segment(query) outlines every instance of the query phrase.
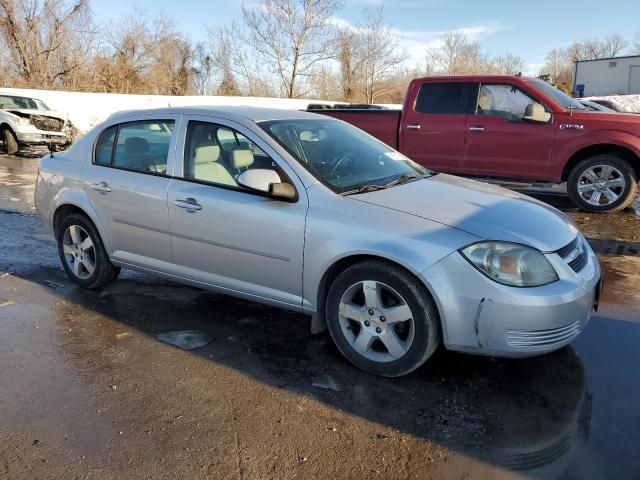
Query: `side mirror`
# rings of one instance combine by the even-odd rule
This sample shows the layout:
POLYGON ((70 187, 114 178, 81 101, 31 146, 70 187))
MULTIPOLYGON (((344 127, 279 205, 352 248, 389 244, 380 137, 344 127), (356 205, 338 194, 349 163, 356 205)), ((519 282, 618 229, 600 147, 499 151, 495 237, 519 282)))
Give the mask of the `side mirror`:
POLYGON ((236 179, 239 185, 257 191, 269 194, 270 196, 284 200, 291 201, 297 199, 297 193, 294 187, 287 183, 283 183, 275 170, 263 169, 253 169, 242 172, 236 179))
POLYGON ((525 110, 524 120, 533 122, 542 123, 546 123, 550 121, 551 115, 541 104, 537 103, 528 104, 525 110))

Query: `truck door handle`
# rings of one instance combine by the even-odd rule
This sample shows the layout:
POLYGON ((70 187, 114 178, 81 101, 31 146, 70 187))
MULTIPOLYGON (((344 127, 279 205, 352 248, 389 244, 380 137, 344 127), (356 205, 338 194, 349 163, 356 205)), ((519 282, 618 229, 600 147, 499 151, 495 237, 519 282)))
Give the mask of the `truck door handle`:
POLYGON ((420 130, 421 126, 420 124, 408 124, 407 127, 407 129, 418 130, 420 130))
POLYGON ((112 191, 112 190, 108 185, 106 182, 102 181, 103 182, 89 184, 91 188, 102 193, 107 193, 112 191))
POLYGON ((479 126, 471 126, 469 129, 469 131, 474 132, 483 132, 485 131, 485 127, 479 126))
POLYGON ((190 213, 202 209, 202 206, 193 198, 190 197, 185 199, 178 199, 173 202, 177 207, 184 208, 190 213))

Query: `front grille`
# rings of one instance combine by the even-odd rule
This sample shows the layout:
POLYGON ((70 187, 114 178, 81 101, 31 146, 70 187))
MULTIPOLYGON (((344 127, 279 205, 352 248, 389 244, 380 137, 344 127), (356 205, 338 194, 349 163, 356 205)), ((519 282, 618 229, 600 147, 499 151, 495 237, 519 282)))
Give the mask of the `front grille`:
POLYGON ((40 130, 61 132, 65 121, 57 118, 39 115, 31 115, 30 120, 33 125, 40 130))
POLYGON ((527 331, 523 330, 505 330, 506 343, 513 347, 537 347, 550 346, 570 341, 579 334, 582 328, 580 319, 570 324, 560 327, 551 329, 527 331))
POLYGON ((566 261, 569 266, 576 272, 582 271, 588 260, 588 256, 585 250, 584 242, 580 236, 576 236, 574 240, 564 247, 563 247, 555 252, 566 261))

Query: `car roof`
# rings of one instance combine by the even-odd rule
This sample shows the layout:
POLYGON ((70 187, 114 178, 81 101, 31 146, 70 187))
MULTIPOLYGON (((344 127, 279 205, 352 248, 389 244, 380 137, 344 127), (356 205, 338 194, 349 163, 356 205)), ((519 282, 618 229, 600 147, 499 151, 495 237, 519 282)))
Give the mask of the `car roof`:
POLYGON ((148 109, 140 109, 117 112, 110 116, 110 120, 112 120, 133 115, 141 115, 186 114, 220 116, 232 120, 249 120, 255 122, 259 122, 275 120, 322 119, 327 119, 328 117, 304 111, 242 106, 222 106, 200 105, 198 106, 182 106, 148 109))

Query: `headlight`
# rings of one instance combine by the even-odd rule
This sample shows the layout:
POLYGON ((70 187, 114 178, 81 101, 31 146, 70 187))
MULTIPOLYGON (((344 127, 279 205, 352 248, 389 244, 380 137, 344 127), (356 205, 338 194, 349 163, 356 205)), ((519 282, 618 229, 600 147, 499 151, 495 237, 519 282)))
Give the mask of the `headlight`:
POLYGON ((531 247, 512 243, 487 241, 473 244, 460 250, 463 256, 484 274, 496 282, 510 286, 525 287, 541 286, 558 280, 557 273, 544 255, 539 251, 531 247))
POLYGON ((18 117, 17 122, 17 124, 24 126, 32 125, 31 124, 30 119, 22 117, 18 117))

